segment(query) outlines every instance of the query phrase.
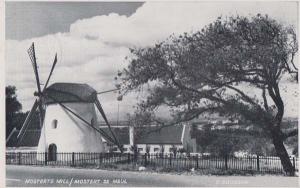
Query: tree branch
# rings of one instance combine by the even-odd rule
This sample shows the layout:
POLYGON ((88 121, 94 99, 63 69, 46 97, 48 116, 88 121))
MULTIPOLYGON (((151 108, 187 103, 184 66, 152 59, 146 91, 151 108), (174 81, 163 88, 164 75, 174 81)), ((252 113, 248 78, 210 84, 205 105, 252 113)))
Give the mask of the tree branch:
POLYGON ((257 106, 259 104, 257 104, 248 96, 243 92, 240 90, 232 86, 228 85, 226 87, 235 91, 241 95, 245 100, 247 102, 248 102, 253 105, 257 106))
POLYGON ((166 123, 161 121, 157 119, 154 119, 152 120, 160 125, 157 129, 152 130, 148 132, 147 133, 159 131, 164 128, 168 127, 173 126, 180 123, 187 122, 197 117, 201 114, 209 111, 213 111, 219 109, 216 107, 211 107, 209 108, 205 108, 197 109, 195 113, 189 117, 181 118, 177 119, 176 121, 170 122, 166 124, 166 123))
POLYGON ((281 122, 284 112, 284 105, 280 95, 278 86, 277 84, 273 84, 273 86, 270 85, 267 87, 269 94, 274 102, 277 108, 277 113, 275 117, 275 119, 278 123, 281 122))
POLYGON ((266 96, 266 92, 265 89, 266 91, 265 86, 262 90, 262 95, 264 103, 264 107, 267 112, 269 112, 269 108, 266 96))
POLYGON ((286 139, 290 137, 298 135, 298 129, 294 129, 296 130, 293 130, 289 132, 284 134, 284 139, 286 139))

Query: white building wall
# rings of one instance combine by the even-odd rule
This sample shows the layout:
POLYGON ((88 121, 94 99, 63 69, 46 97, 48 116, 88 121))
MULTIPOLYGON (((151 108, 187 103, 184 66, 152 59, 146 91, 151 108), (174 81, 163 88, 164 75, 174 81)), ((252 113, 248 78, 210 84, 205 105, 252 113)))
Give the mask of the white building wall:
POLYGON ((134 145, 134 128, 135 127, 131 126, 129 128, 129 137, 130 145, 134 145))
MULTIPOLYGON (((140 153, 146 153, 146 148, 147 146, 150 147, 150 151, 148 152, 153 153, 160 153, 161 151, 161 145, 157 144, 137 144, 138 149, 141 149, 140 153)), ((183 148, 183 145, 181 144, 177 144, 173 145, 169 144, 163 144, 164 148, 164 153, 170 153, 170 147, 171 149, 174 145, 177 149, 183 148)), ((127 151, 128 152, 132 152, 130 148, 131 148, 131 145, 124 145, 124 148, 128 148, 127 151)))
POLYGON ((192 138, 191 135, 191 126, 193 125, 184 125, 184 127, 182 139, 183 146, 186 150, 188 149, 193 153, 197 151, 196 139, 192 138))
MULTIPOLYGON (((50 144, 55 144, 57 147, 57 152, 104 152, 104 147, 102 142, 101 135, 92 128, 76 117, 58 104, 52 104, 47 106, 45 118, 44 125, 42 129, 37 151, 40 152, 47 152, 50 144), (57 120, 57 128, 53 128, 52 124, 55 119, 57 120)), ((93 117, 96 121, 96 116, 94 104, 90 103, 65 103, 63 104, 73 111, 88 122, 92 122, 91 121, 93 117)))

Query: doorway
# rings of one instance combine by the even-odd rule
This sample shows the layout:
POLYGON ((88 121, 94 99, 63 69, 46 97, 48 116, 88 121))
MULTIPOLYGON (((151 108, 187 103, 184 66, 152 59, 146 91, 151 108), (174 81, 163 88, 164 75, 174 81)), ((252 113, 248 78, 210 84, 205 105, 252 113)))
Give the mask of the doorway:
POLYGON ((48 150, 48 161, 56 161, 57 159, 57 154, 56 156, 57 152, 57 146, 54 144, 50 144, 48 150))

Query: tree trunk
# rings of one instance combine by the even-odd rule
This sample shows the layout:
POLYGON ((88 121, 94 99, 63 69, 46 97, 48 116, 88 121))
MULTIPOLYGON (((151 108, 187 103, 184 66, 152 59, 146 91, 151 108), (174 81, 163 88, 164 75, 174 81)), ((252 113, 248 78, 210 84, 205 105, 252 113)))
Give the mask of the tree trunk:
POLYGON ((273 143, 275 147, 276 152, 281 161, 281 163, 286 174, 286 175, 290 176, 294 176, 295 174, 295 170, 290 159, 286 149, 283 143, 283 139, 279 136, 281 134, 275 134, 278 132, 273 132, 272 137, 273 143))

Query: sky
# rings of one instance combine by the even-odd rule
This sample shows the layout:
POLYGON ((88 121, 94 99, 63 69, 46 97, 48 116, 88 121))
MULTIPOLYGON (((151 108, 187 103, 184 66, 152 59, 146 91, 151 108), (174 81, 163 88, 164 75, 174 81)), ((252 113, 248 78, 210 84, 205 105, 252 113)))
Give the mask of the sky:
MULTIPOLYGON (((298 29, 297 2, 197 2, 132 2, 128 3, 108 2, 32 2, 6 2, 6 49, 5 53, 6 65, 6 85, 16 85, 18 98, 23 105, 23 111, 29 110, 34 100, 33 93, 36 89, 35 80, 27 50, 33 41, 35 43, 37 60, 42 84, 46 81, 56 52, 58 56, 58 62, 50 83, 59 82, 72 82, 87 83, 98 91, 108 90, 114 88, 115 82, 114 78, 119 70, 125 68, 128 63, 124 58, 129 55, 129 48, 150 46, 165 39, 172 34, 180 34, 184 32, 190 32, 199 30, 216 19, 220 16, 224 17, 237 15, 250 16, 258 13, 267 14, 285 25, 292 25, 298 29)), ((124 118, 126 114, 133 111, 132 106, 138 101, 136 94, 125 96, 121 102, 116 101, 117 93, 111 93, 98 96, 104 108, 110 119, 116 119, 119 105, 119 117, 124 118)), ((282 86, 286 91, 282 93, 286 108, 286 116, 293 117, 298 117, 298 106, 296 93, 298 88, 296 84, 285 82, 282 86)))

